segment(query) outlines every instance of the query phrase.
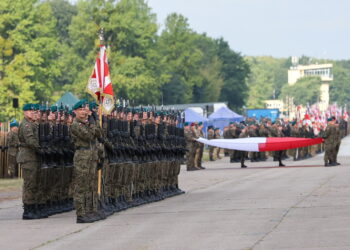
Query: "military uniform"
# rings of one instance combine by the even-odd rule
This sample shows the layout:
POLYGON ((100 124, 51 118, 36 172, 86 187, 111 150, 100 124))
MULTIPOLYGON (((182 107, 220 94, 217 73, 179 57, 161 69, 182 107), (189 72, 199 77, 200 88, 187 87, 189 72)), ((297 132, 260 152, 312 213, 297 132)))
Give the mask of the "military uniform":
POLYGON ((338 133, 337 133, 335 125, 333 125, 329 124, 327 127, 323 138, 325 139, 325 152, 324 156, 325 166, 335 166, 336 164, 336 148, 338 141, 338 133))
POLYGON ((77 223, 85 220, 91 222, 97 219, 98 199, 96 187, 97 177, 97 168, 98 156, 96 144, 97 136, 97 130, 95 126, 88 123, 88 121, 75 118, 71 126, 71 134, 75 148, 74 163, 73 181, 74 185, 73 192, 74 204, 77 216, 77 223))
MULTIPOLYGON (((210 161, 214 161, 214 151, 215 147, 213 146, 209 146, 209 157, 210 161)), ((208 140, 214 139, 215 137, 214 131, 211 129, 208 130, 208 136, 207 134, 208 140)))
MULTIPOLYGON (((221 138, 220 131, 218 128, 216 129, 215 130, 214 135, 214 139, 219 139, 221 138)), ((220 152, 221 148, 219 147, 215 147, 216 151, 216 157, 217 159, 221 159, 220 154, 220 152)))
MULTIPOLYGON (((23 219, 38 219, 42 217, 38 208, 39 204, 40 194, 39 186, 40 168, 39 170, 40 164, 38 154, 39 148, 40 148, 38 140, 37 132, 37 128, 33 122, 26 118, 24 118, 20 124, 19 129, 18 135, 20 146, 19 152, 17 156, 17 162, 21 164, 22 168, 23 185, 22 198, 24 210, 23 219)), ((30 105, 24 106, 24 111, 32 109, 30 105), (27 110, 25 110, 27 106, 27 110)))
POLYGON ((18 166, 16 158, 17 156, 19 145, 19 143, 18 132, 10 131, 8 134, 7 138, 8 152, 8 176, 12 178, 17 177, 18 175, 18 166))
MULTIPOLYGON (((195 166, 199 168, 203 168, 202 165, 202 160, 204 148, 204 144, 197 142, 196 143, 196 149, 195 162, 195 166)), ((196 139, 200 138, 201 136, 203 139, 204 135, 202 129, 197 128, 195 133, 196 139)))
MULTIPOLYGON (((246 151, 237 151, 240 156, 241 168, 246 168, 248 167, 244 164, 246 156, 248 155, 246 151)), ((239 138, 245 138, 249 136, 248 131, 248 129, 247 128, 242 130, 239 136, 239 138)))
POLYGON ((195 136, 192 130, 189 128, 190 129, 185 129, 186 146, 187 150, 186 156, 187 162, 187 170, 190 171, 194 169, 195 169, 195 159, 196 149, 195 140, 195 136))

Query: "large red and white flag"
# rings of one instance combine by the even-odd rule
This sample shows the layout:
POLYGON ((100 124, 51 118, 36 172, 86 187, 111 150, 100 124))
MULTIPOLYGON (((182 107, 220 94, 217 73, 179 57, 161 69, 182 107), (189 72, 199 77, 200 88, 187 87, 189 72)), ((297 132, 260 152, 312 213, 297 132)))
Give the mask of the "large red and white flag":
POLYGON ((209 140, 202 138, 197 139, 198 142, 212 146, 216 147, 236 150, 243 151, 255 152, 276 151, 286 150, 296 148, 309 146, 322 143, 324 138, 308 138, 286 137, 247 137, 249 138, 229 139, 215 139, 209 140))
POLYGON ((99 54, 96 60, 94 69, 88 82, 87 88, 87 92, 91 94, 97 101, 102 102, 102 108, 106 113, 110 113, 114 106, 114 95, 111 81, 106 52, 106 47, 101 44, 99 54))

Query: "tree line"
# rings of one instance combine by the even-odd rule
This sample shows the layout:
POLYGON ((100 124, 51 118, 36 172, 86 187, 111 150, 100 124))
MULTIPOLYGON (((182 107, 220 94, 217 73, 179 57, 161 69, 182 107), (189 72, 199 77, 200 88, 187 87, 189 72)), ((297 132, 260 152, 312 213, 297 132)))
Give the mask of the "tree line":
POLYGON ((134 105, 162 104, 227 101, 230 107, 241 109, 248 95, 247 81, 250 71, 247 61, 240 53, 231 49, 227 41, 222 38, 214 38, 195 32, 189 25, 187 18, 180 14, 172 13, 165 19, 164 28, 160 30, 157 18, 145 0, 112 0, 108 1, 94 0, 81 0, 75 3, 64 0, 1 0, 0 8, 0 120, 8 119, 14 116, 15 111, 12 107, 12 98, 18 97, 21 105, 27 102, 55 102, 65 91, 70 91, 81 98, 86 96, 85 90, 99 47, 98 31, 102 26, 105 31, 105 40, 108 47, 108 57, 114 91, 117 97, 132 100, 134 105))
MULTIPOLYGON (((288 84, 288 70, 292 65, 291 58, 275 58, 267 56, 263 56, 259 57, 247 57, 245 58, 249 65, 251 70, 251 73, 247 83, 249 90, 246 104, 248 108, 265 108, 264 100, 275 99, 286 100, 286 96, 294 97, 294 104, 311 105, 319 100, 320 93, 321 79, 318 77, 307 77, 299 79, 294 85, 290 86, 288 84)), ((333 63, 333 80, 330 84, 330 103, 336 102, 340 105, 343 106, 350 103, 350 60, 331 60, 312 58, 305 55, 299 58, 299 64, 303 65, 314 64, 333 63)))
MULTIPOLYGON (((291 58, 283 58, 242 56, 239 52, 233 50, 223 38, 213 38, 204 33, 198 33, 191 28, 186 17, 176 13, 169 14, 160 29, 159 21, 145 0, 80 0, 75 3, 65 0, 1 0, 0 8, 0 122, 14 117, 16 111, 12 107, 12 98, 19 98, 20 106, 28 102, 55 102, 65 91, 71 91, 80 98, 86 97, 85 88, 93 67, 99 48, 98 30, 103 27, 105 31, 105 39, 108 46, 108 57, 114 91, 117 97, 131 100, 133 105, 190 103, 224 101, 235 111, 241 112, 243 108, 265 108, 264 99, 283 99, 288 95, 293 95, 296 104, 311 103, 318 98, 319 91, 315 91, 320 84, 320 79, 314 78, 301 79, 298 83, 291 87, 287 85, 287 71, 291 65, 291 58)), ((300 60, 300 64, 316 63, 333 63, 334 80, 330 87, 331 102, 337 101, 340 105, 349 103, 350 81, 350 60, 338 61, 316 59, 303 56, 300 60)))

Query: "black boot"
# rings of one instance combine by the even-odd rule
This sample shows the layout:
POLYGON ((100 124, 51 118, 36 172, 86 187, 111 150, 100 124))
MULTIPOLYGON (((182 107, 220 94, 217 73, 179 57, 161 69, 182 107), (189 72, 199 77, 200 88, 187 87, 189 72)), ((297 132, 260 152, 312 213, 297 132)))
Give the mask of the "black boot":
POLYGON ((101 213, 103 212, 104 214, 105 215, 101 217, 107 217, 113 214, 114 212, 108 205, 106 202, 101 200, 99 203, 100 203, 100 212, 101 210, 100 214, 101 213))
POLYGON ((77 216, 77 220, 76 223, 92 223, 96 221, 96 220, 95 216, 89 215, 85 215, 83 216, 77 216))
POLYGON ((22 218, 24 220, 36 219, 40 219, 40 214, 37 213, 35 209, 35 206, 37 205, 28 205, 24 204, 23 206, 24 210, 22 218))
POLYGON ((46 207, 46 205, 44 204, 37 204, 36 208, 40 216, 40 218, 48 218, 48 213, 46 207))
POLYGON ((284 167, 286 165, 283 164, 281 159, 279 159, 279 167, 284 167))

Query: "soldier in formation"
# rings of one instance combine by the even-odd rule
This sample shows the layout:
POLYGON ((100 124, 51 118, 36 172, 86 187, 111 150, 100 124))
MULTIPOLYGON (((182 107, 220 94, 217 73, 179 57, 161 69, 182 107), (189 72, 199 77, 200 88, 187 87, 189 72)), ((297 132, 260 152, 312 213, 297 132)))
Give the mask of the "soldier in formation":
POLYGON ((115 212, 146 203, 152 202, 183 193, 178 187, 178 176, 180 172, 180 165, 186 152, 185 130, 179 127, 181 120, 178 112, 156 112, 155 110, 133 109, 118 106, 110 115, 99 117, 97 114, 98 104, 81 100, 74 105, 72 112, 62 106, 54 106, 50 107, 31 104, 26 104, 23 108, 24 118, 19 127, 19 145, 18 162, 22 164, 24 182, 23 193, 23 204, 24 208, 23 219, 34 219, 45 218, 53 214, 70 211, 75 207, 77 216, 77 223, 88 223, 103 219, 115 212), (102 177, 98 177, 100 172, 102 177))
MULTIPOLYGON (((323 125, 319 122, 307 123, 309 122, 298 122, 295 120, 291 121, 285 120, 276 120, 274 123, 267 119, 262 119, 259 124, 256 120, 250 118, 245 121, 240 123, 230 123, 223 137, 228 139, 250 137, 304 137, 306 138, 323 137, 325 131, 323 125)), ((319 144, 319 145, 275 152, 272 152, 273 160, 279 162, 279 166, 284 166, 281 160, 288 158, 289 156, 293 157, 293 160, 299 160, 307 158, 317 153, 323 152, 324 148, 323 144, 319 144)), ((230 160, 231 163, 240 162, 242 167, 247 167, 242 160, 242 155, 245 160, 249 159, 253 162, 266 161, 267 157, 266 152, 253 152, 245 153, 235 150, 229 150, 230 160)), ((340 142, 339 138, 334 148, 336 153, 339 150, 340 142)), ((335 124, 334 127, 339 127, 337 131, 340 131, 340 125, 335 124)), ((340 139, 342 136, 341 131, 337 135, 340 139)))

